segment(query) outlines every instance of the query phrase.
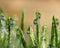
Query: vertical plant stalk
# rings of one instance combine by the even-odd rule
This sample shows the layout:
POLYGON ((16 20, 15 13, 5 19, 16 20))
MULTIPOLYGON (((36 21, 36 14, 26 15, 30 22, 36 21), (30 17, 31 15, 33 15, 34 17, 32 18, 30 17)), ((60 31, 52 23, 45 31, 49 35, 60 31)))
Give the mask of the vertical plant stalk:
POLYGON ((50 41, 51 45, 50 43, 50 48, 58 48, 58 30, 57 26, 58 28, 57 22, 58 24, 57 20, 58 19, 53 16, 52 28, 51 37, 51 43, 50 41))
POLYGON ((7 46, 8 44, 7 48, 10 48, 10 18, 7 19, 8 30, 9 34, 8 32, 8 43, 7 46))
POLYGON ((55 27, 54 25, 55 29, 55 41, 56 45, 55 43, 56 47, 57 48, 58 48, 58 40, 59 42, 58 37, 58 27, 57 22, 58 24, 57 19, 56 17, 55 23, 55 27))
MULTIPOLYGON (((21 29, 23 33, 22 34, 24 35, 25 12, 24 11, 22 11, 22 18, 21 18, 21 29)), ((21 44, 21 41, 20 41, 20 44, 21 44)), ((24 40, 24 41, 26 41, 24 40)), ((24 44, 24 43, 23 44, 24 44)), ((24 46, 24 45, 23 45, 24 46)))
POLYGON ((33 46, 34 48, 35 44, 35 39, 33 30, 31 26, 29 26, 28 31, 30 34, 29 33, 32 44, 31 46, 33 46))
POLYGON ((5 22, 6 23, 6 13, 1 7, 0 10, 0 39, 1 43, 0 46, 1 48, 5 48, 6 46, 6 37, 5 30, 3 33, 2 29, 3 30, 6 28, 5 22), (4 29, 1 28, 3 27, 4 29), (3 23, 4 21, 5 23, 3 23), (3 39, 2 37, 3 35, 3 39), (3 41, 2 42, 2 40, 3 40, 3 41))
POLYGON ((0 8, 0 30, 2 26, 1 21, 1 14, 5 15, 3 14, 5 14, 5 10, 4 12, 2 8, 0 8))
POLYGON ((41 48, 47 48, 47 42, 48 44, 47 35, 47 26, 46 25, 42 27, 42 32, 41 36, 42 34, 41 41, 41 48))
POLYGON ((0 32, 1 30, 1 25, 2 27, 1 22, 1 16, 0 19, 0 32))
POLYGON ((52 48, 54 43, 54 39, 55 41, 54 36, 54 25, 52 20, 52 28, 50 29, 52 29, 51 33, 51 37, 50 48, 52 48))
POLYGON ((27 43, 25 40, 25 39, 22 29, 21 28, 19 29, 20 35, 21 42, 24 48, 28 48, 27 43))
POLYGON ((24 33, 24 26, 25 18, 25 14, 23 10, 22 14, 21 23, 21 28, 23 31, 24 33))
POLYGON ((39 48, 40 46, 40 19, 39 21, 40 17, 40 13, 38 12, 36 12, 36 20, 35 18, 34 23, 36 26, 36 37, 37 45, 38 47, 36 48, 39 48))
POLYGON ((2 28, 1 21, 1 16, 0 19, 0 42, 1 40, 1 26, 2 28))

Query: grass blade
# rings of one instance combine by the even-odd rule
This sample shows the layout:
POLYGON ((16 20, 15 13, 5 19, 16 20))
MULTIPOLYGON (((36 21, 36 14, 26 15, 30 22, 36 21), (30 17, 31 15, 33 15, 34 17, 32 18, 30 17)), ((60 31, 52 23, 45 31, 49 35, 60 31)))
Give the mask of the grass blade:
POLYGON ((22 44, 24 48, 28 48, 27 43, 25 40, 25 39, 22 29, 21 28, 19 29, 21 40, 22 44))
POLYGON ((21 23, 21 28, 23 31, 24 33, 24 28, 25 16, 25 12, 23 10, 22 14, 21 23))
POLYGON ((40 46, 40 21, 39 23, 40 19, 39 21, 40 17, 40 13, 38 12, 36 12, 36 20, 35 18, 34 23, 36 26, 36 37, 37 45, 38 47, 36 48, 39 48, 40 46))
POLYGON ((35 46, 35 39, 33 30, 31 26, 29 26, 28 30, 30 37, 32 44, 31 46, 35 46))

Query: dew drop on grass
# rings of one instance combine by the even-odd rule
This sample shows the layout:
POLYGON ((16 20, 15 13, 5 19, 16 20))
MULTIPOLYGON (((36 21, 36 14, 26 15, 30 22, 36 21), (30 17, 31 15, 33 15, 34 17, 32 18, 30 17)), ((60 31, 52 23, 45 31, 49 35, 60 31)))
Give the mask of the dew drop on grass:
POLYGON ((34 25, 37 25, 37 19, 34 20, 34 25))

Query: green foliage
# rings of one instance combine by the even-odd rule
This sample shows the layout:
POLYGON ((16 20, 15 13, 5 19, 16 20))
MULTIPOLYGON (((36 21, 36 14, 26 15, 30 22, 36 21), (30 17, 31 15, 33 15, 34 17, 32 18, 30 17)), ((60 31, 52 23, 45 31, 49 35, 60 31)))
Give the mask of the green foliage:
POLYGON ((19 29, 21 41, 24 48, 28 48, 27 45, 27 43, 26 43, 24 35, 22 30, 20 29, 19 29))
POLYGON ((38 12, 36 12, 36 20, 35 18, 34 23, 36 26, 36 44, 38 47, 39 48, 40 46, 40 21, 39 23, 40 19, 39 21, 40 17, 40 13, 38 12))
POLYGON ((48 44, 48 42, 47 33, 48 29, 46 25, 45 24, 42 28, 41 39, 41 48, 47 48, 48 44))
POLYGON ((31 26, 29 26, 27 31, 29 32, 30 37, 32 44, 32 46, 36 46, 36 45, 35 42, 36 44, 35 40, 36 42, 33 30, 31 26))
MULTIPOLYGON (((41 29, 40 26, 40 20, 41 14, 38 12, 36 12, 36 19, 34 19, 34 24, 36 27, 36 35, 35 33, 32 27, 33 26, 29 26, 27 30, 27 31, 25 31, 24 26, 25 18, 25 14, 26 13, 22 12, 21 25, 22 26, 18 27, 18 22, 15 16, 13 18, 7 17, 5 11, 1 9, 0 10, 0 48, 59 48, 60 46, 60 42, 58 38, 59 38, 58 33, 58 28, 59 22, 57 18, 56 19, 54 15, 52 21, 51 35, 50 43, 48 42, 48 38, 47 34, 48 30, 48 28, 45 24, 42 28, 42 32, 39 30, 41 29), (30 38, 31 44, 29 47, 28 43, 29 43, 27 39, 26 41, 26 39, 28 35, 29 36, 30 38), (27 32, 28 30, 28 34, 27 34, 27 32), (26 34, 27 36, 25 36, 26 34)), ((29 39, 29 38, 28 37, 28 39, 29 39)))
POLYGON ((22 14, 21 23, 21 28, 23 31, 24 33, 24 28, 25 16, 25 12, 23 10, 22 14))
POLYGON ((51 41, 50 44, 51 42, 50 47, 53 48, 58 48, 58 22, 57 17, 56 19, 53 15, 52 27, 51 37, 51 41))

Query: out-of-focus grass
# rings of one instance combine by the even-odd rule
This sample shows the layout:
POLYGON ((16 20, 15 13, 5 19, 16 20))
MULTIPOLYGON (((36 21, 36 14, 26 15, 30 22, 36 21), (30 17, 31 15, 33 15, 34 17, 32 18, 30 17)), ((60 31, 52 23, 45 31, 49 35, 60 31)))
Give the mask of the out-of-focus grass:
POLYGON ((33 22, 36 27, 36 34, 35 36, 34 31, 31 25, 28 27, 27 31, 23 30, 25 29, 24 26, 25 18, 25 14, 23 10, 22 14, 21 23, 21 27, 18 27, 18 22, 16 17, 12 18, 6 16, 6 14, 4 10, 0 9, 0 48, 59 48, 60 44, 60 42, 58 38, 59 38, 58 33, 58 25, 59 23, 57 17, 56 19, 54 15, 52 21, 52 29, 51 27, 52 30, 51 31, 52 35, 51 33, 51 38, 48 42, 48 37, 50 36, 47 36, 48 28, 45 24, 41 29, 40 26, 40 22, 41 14, 38 12, 36 12, 36 20, 35 18, 33 22), (27 37, 28 36, 30 37, 28 39, 30 39, 30 43, 29 44, 27 39, 26 40, 27 37), (42 32, 40 31, 42 28, 42 32), (27 33, 27 36, 26 35, 27 33), (50 41, 50 42, 49 43, 49 41, 50 41))

